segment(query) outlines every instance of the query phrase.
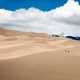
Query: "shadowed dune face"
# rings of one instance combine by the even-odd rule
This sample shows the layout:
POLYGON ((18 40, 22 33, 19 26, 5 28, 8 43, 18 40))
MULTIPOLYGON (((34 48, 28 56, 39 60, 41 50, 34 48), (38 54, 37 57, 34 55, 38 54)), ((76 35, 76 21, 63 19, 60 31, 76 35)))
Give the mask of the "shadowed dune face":
POLYGON ((80 80, 80 57, 65 55, 62 53, 64 51, 60 50, 56 52, 54 51, 48 52, 36 54, 35 55, 27 56, 19 58, 8 60, 0 61, 0 79, 3 80, 80 80), (60 53, 62 54, 59 54, 60 53))
POLYGON ((10 30, 2 29, 0 29, 0 80, 80 80, 80 42, 69 40, 65 38, 55 38, 57 37, 50 38, 49 39, 48 34, 40 33, 34 33, 18 32, 10 30))

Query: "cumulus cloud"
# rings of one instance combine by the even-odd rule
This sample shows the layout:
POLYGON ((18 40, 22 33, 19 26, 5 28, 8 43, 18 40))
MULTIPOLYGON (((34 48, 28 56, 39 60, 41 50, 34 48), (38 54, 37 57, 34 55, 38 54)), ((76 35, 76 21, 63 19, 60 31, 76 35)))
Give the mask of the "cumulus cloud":
POLYGON ((0 9, 0 27, 11 29, 19 30, 20 31, 35 32, 43 32, 51 34, 59 34, 64 33, 66 35, 80 36, 80 21, 79 23, 80 19, 80 4, 79 6, 78 2, 76 2, 73 0, 69 0, 65 5, 49 11, 47 12, 42 11, 36 8, 22 9, 21 9, 14 11, 9 11, 4 9, 0 9))

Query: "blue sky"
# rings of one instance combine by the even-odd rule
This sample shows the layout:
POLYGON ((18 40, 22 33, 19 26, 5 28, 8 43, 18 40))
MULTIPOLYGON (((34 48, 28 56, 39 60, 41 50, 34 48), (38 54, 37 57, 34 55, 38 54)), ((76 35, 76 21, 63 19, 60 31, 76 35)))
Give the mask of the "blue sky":
POLYGON ((68 3, 67 0, 0 0, 0 26, 5 28, 18 30, 18 31, 35 32, 39 32, 53 34, 59 34, 64 33, 65 35, 80 36, 80 5, 74 1, 68 0, 68 3), (40 10, 34 8, 30 8, 31 7, 36 7, 40 9, 42 9, 40 10), (29 8, 31 9, 19 9, 21 8, 29 8), (62 7, 55 9, 53 8, 59 7, 60 6, 62 7), (10 10, 18 10, 16 11, 8 11, 10 10), (49 11, 47 10, 51 10, 49 9, 54 9, 54 10, 49 11), (66 3, 66 5, 62 5, 65 3, 66 3), (44 11, 47 11, 46 14, 44 11), (41 10, 43 10, 43 11, 41 11, 41 10), (5 10, 6 9, 8 10, 5 10))
MULTIPOLYGON (((4 8, 10 10, 14 10, 22 8, 25 8, 36 7, 40 9, 45 11, 50 10, 62 5, 68 1, 66 0, 0 0, 0 8, 4 8)), ((78 1, 79 1, 80 0, 78 0, 78 1)))

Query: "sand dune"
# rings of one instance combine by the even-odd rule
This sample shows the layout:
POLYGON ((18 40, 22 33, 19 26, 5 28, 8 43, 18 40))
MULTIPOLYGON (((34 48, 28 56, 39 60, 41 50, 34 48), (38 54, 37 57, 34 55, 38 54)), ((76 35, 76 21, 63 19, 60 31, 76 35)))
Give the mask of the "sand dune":
POLYGON ((48 35, 43 33, 34 33, 18 32, 10 30, 2 29, 0 29, 0 80, 80 80, 80 42, 76 41, 74 41, 64 38, 48 38, 48 35))

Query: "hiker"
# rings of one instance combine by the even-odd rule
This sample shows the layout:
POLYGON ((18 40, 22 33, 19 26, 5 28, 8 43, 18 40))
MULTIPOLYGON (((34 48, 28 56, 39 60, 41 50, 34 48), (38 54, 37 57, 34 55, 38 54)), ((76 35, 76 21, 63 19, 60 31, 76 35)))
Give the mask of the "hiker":
POLYGON ((66 49, 65 51, 65 55, 66 53, 70 54, 71 51, 66 49))

